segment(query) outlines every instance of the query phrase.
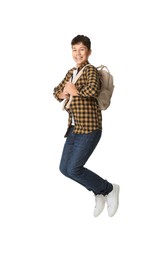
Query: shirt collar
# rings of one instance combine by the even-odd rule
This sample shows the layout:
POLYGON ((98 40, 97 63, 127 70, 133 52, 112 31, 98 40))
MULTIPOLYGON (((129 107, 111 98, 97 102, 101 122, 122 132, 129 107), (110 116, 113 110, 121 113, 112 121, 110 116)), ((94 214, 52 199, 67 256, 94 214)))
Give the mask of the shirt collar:
POLYGON ((86 65, 90 63, 87 61, 84 63, 79 67, 77 69, 78 72, 86 65))

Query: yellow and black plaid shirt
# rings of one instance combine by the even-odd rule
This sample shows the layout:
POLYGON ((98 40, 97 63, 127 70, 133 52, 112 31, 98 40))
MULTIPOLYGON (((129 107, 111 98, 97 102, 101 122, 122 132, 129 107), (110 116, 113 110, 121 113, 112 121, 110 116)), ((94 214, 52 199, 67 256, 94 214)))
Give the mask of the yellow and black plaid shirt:
MULTIPOLYGON (((81 75, 75 84, 78 91, 79 96, 73 96, 72 103, 71 101, 70 108, 66 111, 69 113, 68 126, 68 130, 72 123, 72 116, 73 114, 75 124, 74 125, 74 133, 79 134, 86 134, 93 131, 93 130, 102 129, 102 116, 101 111, 98 105, 96 97, 98 96, 100 89, 100 82, 97 69, 92 65, 86 67, 83 71, 82 75, 81 75)), ((62 81, 58 86, 54 88, 53 94, 56 99, 61 102, 63 100, 58 98, 59 94, 62 92, 65 85, 71 78, 73 74, 75 68, 71 68, 67 73, 65 77, 62 81)), ((78 73, 86 64, 90 64, 87 62, 78 68, 78 73)))

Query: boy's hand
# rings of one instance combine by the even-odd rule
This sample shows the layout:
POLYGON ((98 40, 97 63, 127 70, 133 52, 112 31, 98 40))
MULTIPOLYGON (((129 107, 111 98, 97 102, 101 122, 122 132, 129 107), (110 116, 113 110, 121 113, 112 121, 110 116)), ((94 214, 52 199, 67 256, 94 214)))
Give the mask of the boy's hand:
POLYGON ((78 96, 78 93, 76 88, 74 84, 70 82, 67 82, 65 85, 64 89, 65 93, 69 94, 73 96, 78 96))
POLYGON ((60 93, 59 96, 60 99, 67 99, 69 96, 68 92, 64 89, 66 88, 64 88, 63 92, 60 93))

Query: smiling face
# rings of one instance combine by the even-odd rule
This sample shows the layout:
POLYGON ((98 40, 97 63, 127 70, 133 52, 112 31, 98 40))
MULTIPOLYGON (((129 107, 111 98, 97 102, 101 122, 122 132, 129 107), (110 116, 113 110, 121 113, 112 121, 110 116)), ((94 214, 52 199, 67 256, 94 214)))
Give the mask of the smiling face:
POLYGON ((86 62, 87 62, 89 57, 91 53, 91 50, 87 50, 89 49, 81 42, 78 43, 73 45, 72 46, 72 56, 76 64, 76 67, 78 67, 85 63, 86 62))

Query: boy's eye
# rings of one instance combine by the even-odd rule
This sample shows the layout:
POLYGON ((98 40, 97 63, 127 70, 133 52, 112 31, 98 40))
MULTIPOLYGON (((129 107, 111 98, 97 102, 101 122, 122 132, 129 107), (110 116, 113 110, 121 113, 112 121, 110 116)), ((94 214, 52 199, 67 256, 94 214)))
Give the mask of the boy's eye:
POLYGON ((84 52, 85 50, 85 48, 82 48, 78 50, 76 49, 72 49, 72 51, 73 53, 78 52, 84 52))

